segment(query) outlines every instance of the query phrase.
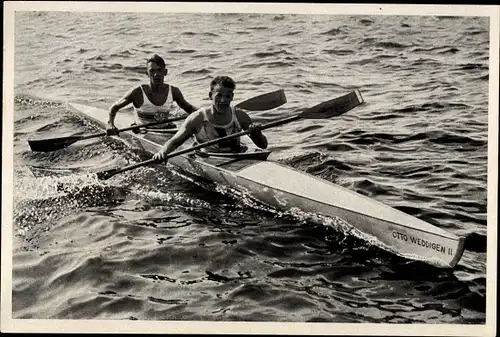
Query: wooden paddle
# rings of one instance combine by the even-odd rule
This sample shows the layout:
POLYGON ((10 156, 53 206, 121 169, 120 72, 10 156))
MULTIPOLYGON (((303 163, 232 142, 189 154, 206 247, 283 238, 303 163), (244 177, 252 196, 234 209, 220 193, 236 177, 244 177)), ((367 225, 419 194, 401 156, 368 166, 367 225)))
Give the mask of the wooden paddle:
MULTIPOLYGON (((32 151, 43 152, 48 152, 63 149, 76 142, 82 140, 106 136, 106 132, 99 133, 88 135, 75 135, 63 137, 37 140, 28 140, 28 143, 32 151)), ((275 91, 253 97, 237 104, 236 107, 251 111, 261 111, 270 110, 280 106, 287 102, 283 88, 275 91)), ((186 115, 178 117, 172 118, 161 121, 132 126, 117 130, 120 132, 143 128, 184 119, 188 116, 186 115)))
MULTIPOLYGON (((358 90, 354 90, 353 92, 337 98, 327 101, 321 103, 305 110, 299 114, 290 117, 265 124, 261 126, 261 130, 263 130, 278 126, 301 119, 324 119, 342 115, 355 107, 363 103, 363 99, 358 90)), ((240 132, 216 139, 185 149, 171 153, 166 156, 165 160, 215 144, 222 140, 232 139, 238 137, 249 134, 248 130, 240 132)), ((117 168, 99 172, 97 173, 97 177, 102 180, 105 180, 117 174, 137 168, 159 162, 154 159, 144 161, 121 168, 117 168)))

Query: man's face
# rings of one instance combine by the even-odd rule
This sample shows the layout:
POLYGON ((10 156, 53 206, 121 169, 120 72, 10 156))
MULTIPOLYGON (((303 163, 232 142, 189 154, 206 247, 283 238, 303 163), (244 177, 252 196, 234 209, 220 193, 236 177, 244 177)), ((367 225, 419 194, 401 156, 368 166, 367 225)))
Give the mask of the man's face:
POLYGON ((148 62, 147 67, 147 72, 150 79, 151 83, 158 85, 159 85, 163 84, 164 80, 164 76, 165 77, 167 73, 167 69, 153 62, 148 62))
POLYGON ((213 105, 217 111, 223 111, 229 107, 233 99, 234 93, 233 94, 233 89, 225 87, 220 85, 216 85, 210 93, 210 97, 213 105))

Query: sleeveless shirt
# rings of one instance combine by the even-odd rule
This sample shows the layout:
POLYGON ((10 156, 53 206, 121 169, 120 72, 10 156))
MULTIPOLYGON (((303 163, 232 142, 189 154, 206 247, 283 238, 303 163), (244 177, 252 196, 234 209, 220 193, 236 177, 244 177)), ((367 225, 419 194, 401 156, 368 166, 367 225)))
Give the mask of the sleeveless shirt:
MULTIPOLYGON (((173 97, 171 87, 169 84, 168 89, 168 93, 166 101, 163 105, 155 105, 150 101, 141 85, 140 87, 143 95, 143 104, 138 108, 134 108, 136 123, 138 124, 142 124, 154 122, 163 120, 169 118, 169 113, 173 103, 173 97)), ((156 128, 160 129, 165 128, 170 124, 170 128, 172 123, 166 123, 168 124, 163 124, 151 126, 150 128, 156 128)))
MULTIPOLYGON (((224 125, 213 124, 209 121, 206 108, 202 109, 201 111, 203 118, 203 123, 194 136, 195 140, 195 145, 216 139, 225 136, 233 134, 242 131, 242 129, 235 113, 235 108, 231 107, 232 116, 231 121, 224 125)), ((241 142, 238 136, 238 138, 222 141, 217 144, 200 149, 205 152, 240 152, 244 149, 241 145, 241 142)))

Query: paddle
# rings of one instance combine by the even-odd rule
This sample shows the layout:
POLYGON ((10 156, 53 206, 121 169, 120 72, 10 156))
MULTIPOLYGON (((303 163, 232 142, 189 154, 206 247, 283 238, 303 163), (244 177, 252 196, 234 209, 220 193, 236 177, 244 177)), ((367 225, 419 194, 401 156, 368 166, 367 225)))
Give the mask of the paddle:
POLYGON ((264 111, 273 109, 282 105, 287 102, 284 90, 280 89, 269 93, 259 95, 236 104, 236 107, 242 109, 250 111, 264 111))
MULTIPOLYGON (((305 110, 299 114, 290 117, 265 124, 261 126, 261 130, 267 129, 295 121, 301 119, 324 119, 342 115, 355 107, 363 103, 363 99, 358 90, 355 90, 350 93, 340 97, 327 101, 321 103, 305 110)), ((171 153, 166 156, 165 160, 215 144, 223 140, 231 139, 245 135, 246 135, 250 132, 246 130, 210 141, 188 148, 171 153)), ((117 168, 99 172, 97 173, 97 177, 102 180, 105 180, 117 174, 137 168, 155 163, 159 163, 159 161, 152 159, 151 159, 121 168, 117 168)))
MULTIPOLYGON (((65 148, 78 141, 94 138, 106 136, 106 132, 95 133, 97 134, 83 135, 75 135, 55 138, 35 140, 27 140, 31 150, 37 152, 49 152, 59 150, 65 148)), ((128 131, 142 127, 146 127, 170 122, 177 121, 181 120, 186 118, 186 116, 178 116, 180 117, 170 118, 162 121, 149 123, 140 125, 136 125, 117 130, 119 132, 128 131)))
MULTIPOLYGON (((76 142, 82 140, 106 136, 106 132, 99 133, 88 135, 75 135, 63 137, 37 140, 28 140, 28 143, 32 151, 43 152, 48 152, 63 149, 76 142)), ((251 111, 261 111, 270 110, 287 103, 283 88, 275 91, 253 97, 237 104, 236 107, 251 111)), ((153 122, 145 124, 137 125, 117 130, 120 132, 157 125, 184 119, 188 116, 186 115, 178 117, 171 118, 161 121, 153 122)))

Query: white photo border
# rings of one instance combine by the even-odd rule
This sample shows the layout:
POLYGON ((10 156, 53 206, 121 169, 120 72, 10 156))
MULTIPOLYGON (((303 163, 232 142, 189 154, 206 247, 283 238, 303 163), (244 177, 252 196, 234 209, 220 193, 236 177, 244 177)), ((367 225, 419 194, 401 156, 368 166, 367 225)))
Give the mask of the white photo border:
POLYGON ((4 8, 3 134, 2 149, 2 198, 1 323, 1 332, 51 333, 131 333, 214 334, 239 334, 342 335, 384 335, 457 336, 496 335, 497 253, 498 153, 499 63, 500 5, 442 5, 372 4, 245 3, 173 2, 127 2, 5 1, 4 8), (490 19, 489 92, 488 147, 488 187, 487 272, 486 325, 424 324, 375 324, 301 323, 284 323, 165 321, 73 320, 12 319, 12 281, 13 147, 14 68, 14 19, 16 11, 66 11, 89 12, 120 12, 239 13, 312 14, 347 15, 412 15, 483 16, 490 19))

